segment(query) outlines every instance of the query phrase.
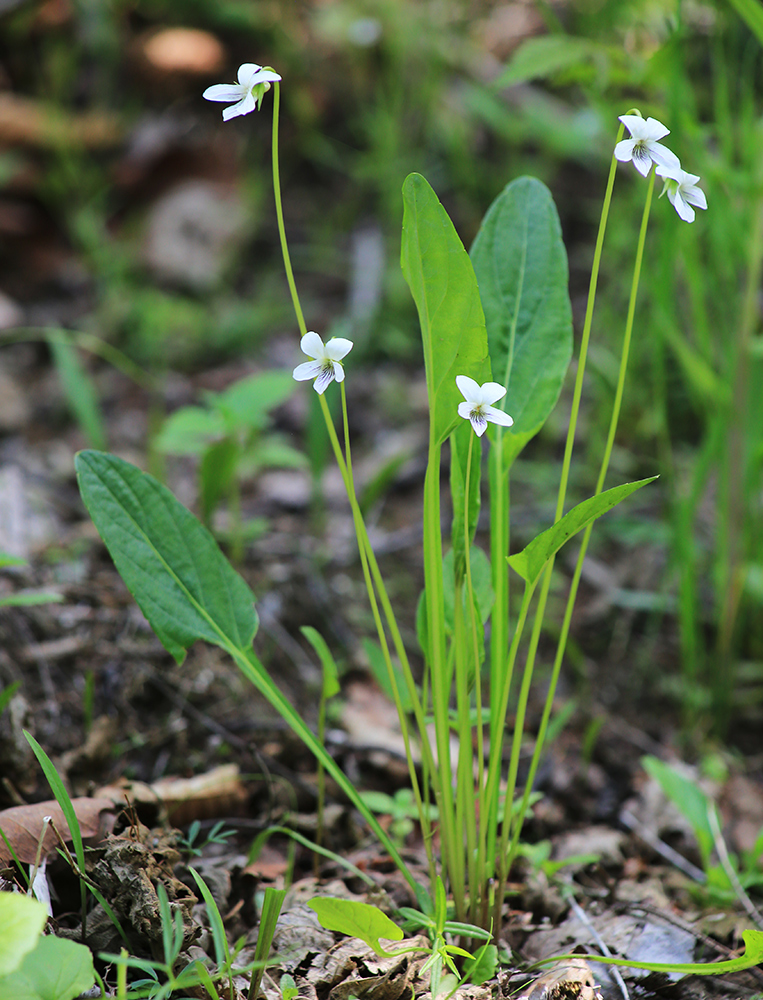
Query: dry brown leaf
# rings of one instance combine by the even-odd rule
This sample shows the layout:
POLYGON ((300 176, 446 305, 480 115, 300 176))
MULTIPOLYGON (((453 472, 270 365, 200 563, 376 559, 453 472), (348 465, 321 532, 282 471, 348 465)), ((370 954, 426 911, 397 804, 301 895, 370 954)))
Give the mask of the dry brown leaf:
MULTIPOLYGON (((0 827, 21 862, 25 864, 33 863, 37 854, 38 845, 43 826, 44 817, 51 816, 56 827, 65 841, 71 842, 71 835, 61 808, 54 799, 38 803, 10 808, 0 812, 0 827)), ((106 798, 90 798, 82 797, 71 800, 84 840, 100 839, 112 828, 115 819, 112 802, 106 798)), ((59 842, 52 828, 48 827, 43 843, 43 857, 51 853, 59 842)), ((0 837, 0 861, 8 863, 12 856, 4 841, 0 837)))
POLYGON ((248 796, 240 778, 238 765, 232 764, 221 766, 203 774, 187 778, 169 776, 151 784, 126 780, 99 789, 96 795, 110 799, 113 803, 123 806, 129 803, 136 805, 151 805, 162 808, 166 811, 168 819, 177 826, 183 826, 193 821, 219 817, 239 815, 248 796))
POLYGON ((596 984, 591 967, 582 959, 570 959, 550 968, 539 977, 524 991, 518 996, 516 1000, 601 1000, 600 988, 596 984))

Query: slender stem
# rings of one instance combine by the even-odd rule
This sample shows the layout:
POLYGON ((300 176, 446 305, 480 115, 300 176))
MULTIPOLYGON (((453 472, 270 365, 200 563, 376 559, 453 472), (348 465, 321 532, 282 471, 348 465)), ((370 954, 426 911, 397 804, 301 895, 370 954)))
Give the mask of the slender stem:
MULTIPOLYGON (((470 921, 477 922, 480 902, 480 893, 478 879, 484 873, 485 837, 481 822, 479 841, 477 837, 477 814, 482 815, 481 809, 484 797, 484 759, 480 659, 480 623, 476 612, 471 562, 471 542, 469 526, 469 501, 471 485, 471 473, 475 434, 471 433, 469 437, 464 490, 464 535, 466 596, 469 613, 469 627, 472 647, 471 656, 475 696, 476 720, 477 784, 479 800, 475 802, 475 786, 471 726, 467 725, 467 734, 469 763, 468 780, 468 798, 472 808, 467 810, 466 834, 470 899, 470 921)), ((463 699, 468 722, 470 702, 468 686, 463 699)), ((461 713, 461 695, 459 691, 458 706, 461 713)))
MULTIPOLYGON (((585 528, 569 592, 546 700, 520 808, 516 821, 509 853, 509 864, 513 860, 544 743, 564 654, 583 564, 593 526, 593 521, 585 528)), ((652 170, 648 186, 637 248, 617 383, 607 439, 595 490, 595 495, 602 491, 609 465, 621 408, 630 348, 640 276, 655 179, 655 174, 652 170)))
POLYGON ((274 93, 272 137, 272 166, 275 206, 282 253, 286 275, 294 309, 301 335, 304 336, 307 330, 294 278, 285 230, 282 205, 279 162, 279 148, 278 135, 280 111, 280 84, 276 80, 273 84, 274 93))

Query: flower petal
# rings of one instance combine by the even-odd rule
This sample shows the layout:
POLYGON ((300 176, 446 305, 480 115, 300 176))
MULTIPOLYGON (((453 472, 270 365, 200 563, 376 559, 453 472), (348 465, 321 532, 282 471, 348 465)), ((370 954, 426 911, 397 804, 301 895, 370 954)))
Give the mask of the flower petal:
POLYGON ((681 219, 689 223, 693 222, 696 214, 694 210, 684 199, 679 190, 676 194, 673 203, 677 213, 681 219))
POLYGON ((256 101, 251 92, 247 92, 240 101, 236 104, 223 110, 223 119, 226 121, 237 116, 248 114, 256 108, 256 101))
POLYGON ((652 117, 648 117, 644 125, 643 133, 645 137, 654 140, 658 140, 670 134, 670 130, 659 121, 652 117))
POLYGON ((513 425, 514 421, 512 417, 504 411, 492 406, 488 406, 484 408, 484 414, 486 419, 491 422, 498 425, 509 427, 513 425))
POLYGON ((204 91, 202 97, 207 100, 225 102, 238 102, 243 96, 243 92, 241 86, 237 84, 217 84, 209 87, 204 91))
POLYGON ((334 361, 341 361, 349 352, 354 347, 353 342, 347 339, 338 337, 333 337, 325 344, 325 356, 334 361))
POLYGON ((467 401, 471 402, 475 401, 479 402, 480 385, 475 380, 465 375, 458 375, 456 378, 456 383, 459 390, 467 401))
POLYGON ((662 166, 666 166, 671 169, 680 169, 680 160, 669 148, 658 142, 650 142, 648 147, 651 157, 655 163, 662 166))
POLYGON ((251 63, 240 64, 237 74, 237 78, 241 86, 250 89, 255 81, 253 79, 260 71, 262 68, 260 65, 251 63))
POLYGON ((315 379, 314 386, 315 391, 322 395, 325 391, 329 384, 333 381, 336 376, 335 370, 333 365, 323 365, 319 376, 315 379))
POLYGON ((637 148, 632 158, 633 166, 645 177, 648 175, 653 163, 651 156, 641 148, 637 148))
POLYGON ((470 419, 472 407, 473 404, 468 401, 458 403, 458 408, 457 408, 459 416, 466 420, 470 419))
POLYGON ((300 344, 300 348, 308 357, 315 358, 323 358, 325 355, 325 350, 322 339, 315 331, 308 331, 301 339, 300 344))
POLYGON ((707 202, 705 194, 700 188, 695 185, 693 185, 683 191, 684 199, 689 203, 694 205, 699 208, 705 210, 707 209, 707 202))
POLYGON ((631 139, 622 140, 616 144, 614 151, 615 158, 622 162, 627 162, 632 158, 635 145, 635 140, 631 139))
POLYGON ((501 384, 494 382, 486 382, 481 386, 482 400, 484 404, 489 405, 494 403, 506 395, 506 388, 501 384))
POLYGON ((302 363, 294 368, 293 373, 293 378, 298 381, 306 381, 312 379, 318 378, 321 374, 323 370, 323 366, 322 362, 315 360, 302 363))
POLYGON ((481 410, 474 410, 469 417, 473 428, 476 434, 481 437, 484 433, 487 427, 487 421, 481 410))

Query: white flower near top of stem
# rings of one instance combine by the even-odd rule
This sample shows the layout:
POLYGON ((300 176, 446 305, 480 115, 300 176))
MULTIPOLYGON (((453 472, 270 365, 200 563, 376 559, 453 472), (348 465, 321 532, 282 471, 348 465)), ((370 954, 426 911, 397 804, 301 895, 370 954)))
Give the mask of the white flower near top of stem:
POLYGON ((665 193, 681 219, 689 223, 693 222, 695 218, 694 206, 703 210, 707 210, 707 203, 705 194, 697 185, 700 177, 684 171, 680 166, 673 168, 661 166, 655 168, 656 174, 664 179, 664 187, 660 197, 665 193))
POLYGON ((311 360, 298 365, 293 372, 294 380, 301 381, 314 380, 314 390, 322 395, 332 381, 343 382, 345 375, 342 360, 353 347, 353 342, 344 338, 332 337, 325 345, 318 334, 312 331, 306 333, 302 338, 300 344, 301 349, 311 360))
POLYGON ((481 386, 473 379, 464 375, 458 375, 456 379, 456 385, 466 400, 458 405, 458 414, 464 419, 469 419, 475 432, 480 437, 485 431, 489 422, 508 427, 513 425, 513 418, 503 411, 491 405, 506 395, 506 388, 498 383, 492 382, 486 382, 481 386))
POLYGON ((668 148, 658 141, 669 134, 669 130, 652 116, 644 120, 640 115, 626 114, 619 116, 619 120, 627 127, 630 133, 630 138, 617 143, 614 152, 616 159, 622 162, 632 161, 637 170, 646 178, 653 163, 660 166, 671 168, 680 168, 679 158, 668 148))
POLYGON ((206 100, 230 103, 230 107, 224 108, 222 114, 225 121, 237 116, 247 114, 258 108, 266 91, 270 88, 270 83, 282 80, 281 76, 270 68, 264 68, 256 64, 246 63, 239 67, 237 76, 238 84, 219 84, 208 87, 202 95, 206 100))

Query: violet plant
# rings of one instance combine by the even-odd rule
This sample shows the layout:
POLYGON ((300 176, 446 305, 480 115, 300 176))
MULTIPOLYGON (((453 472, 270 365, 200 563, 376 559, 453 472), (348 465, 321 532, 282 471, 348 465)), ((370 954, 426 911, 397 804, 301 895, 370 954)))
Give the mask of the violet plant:
MULTIPOLYGON (((509 183, 490 208, 469 255, 429 183, 418 173, 405 179, 401 264, 419 314, 430 412, 423 532, 425 586, 416 621, 424 662, 423 675, 414 671, 364 522, 354 485, 345 367, 353 342, 339 337, 325 342, 306 326, 292 269, 282 210, 278 156, 280 76, 271 69, 245 63, 237 84, 210 87, 204 97, 233 103, 222 112, 226 119, 258 109, 267 90, 274 89, 272 162, 276 211, 285 270, 305 356, 293 378, 313 383, 350 504, 372 614, 407 753, 411 788, 427 851, 430 887, 446 885, 460 933, 469 936, 468 926, 500 931, 506 880, 516 853, 549 723, 583 561, 594 521, 656 477, 604 489, 623 395, 643 253, 657 165, 671 203, 686 222, 707 203, 694 175, 684 173, 676 156, 660 142, 669 130, 634 110, 621 117, 601 214, 553 524, 517 552, 510 548, 509 486, 512 463, 543 425, 556 404, 573 351, 566 255, 554 202, 544 184, 527 176, 509 183), (631 162, 646 179, 645 207, 639 235, 612 416, 598 478, 589 498, 567 510, 567 489, 592 324, 598 274, 618 161, 631 162), (518 797, 518 766, 530 690, 556 553, 577 532, 584 532, 558 642, 548 693, 524 792, 518 797), (489 556, 475 545, 482 486, 482 445, 488 441, 489 556), (450 452, 450 486, 453 520, 448 554, 441 531, 441 456, 446 444, 450 452), (342 444, 325 399, 333 381, 340 387, 342 444), (508 772, 504 771, 504 744, 512 706, 514 713, 508 772), (522 594, 510 603, 510 577, 518 578, 522 594), (513 688, 521 651, 523 662, 517 694, 513 688), (433 846, 436 821, 440 852, 433 846)), ((75 459, 82 495, 116 565, 163 644, 179 662, 198 638, 222 646, 308 747, 362 815, 410 885, 423 911, 433 913, 432 896, 417 882, 394 841, 300 715, 286 699, 251 648, 258 622, 252 593, 196 519, 157 481, 114 456, 87 450, 75 459)))

